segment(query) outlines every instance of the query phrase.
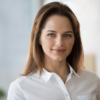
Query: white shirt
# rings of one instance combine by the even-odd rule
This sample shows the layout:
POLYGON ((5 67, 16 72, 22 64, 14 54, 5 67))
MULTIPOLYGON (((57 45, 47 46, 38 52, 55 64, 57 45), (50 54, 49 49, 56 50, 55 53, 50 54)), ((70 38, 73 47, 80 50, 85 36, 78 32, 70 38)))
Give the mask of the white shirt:
POLYGON ((61 78, 55 73, 51 73, 47 71, 44 69, 43 68, 44 72, 41 77, 38 72, 37 70, 34 74, 32 73, 26 76, 23 76, 19 78, 13 82, 11 84, 9 89, 8 94, 7 100, 100 100, 100 80, 98 76, 96 74, 85 69, 82 69, 81 73, 80 75, 76 73, 75 72, 72 68, 73 67, 69 66, 70 70, 70 73, 67 78, 65 84, 63 82, 61 78))

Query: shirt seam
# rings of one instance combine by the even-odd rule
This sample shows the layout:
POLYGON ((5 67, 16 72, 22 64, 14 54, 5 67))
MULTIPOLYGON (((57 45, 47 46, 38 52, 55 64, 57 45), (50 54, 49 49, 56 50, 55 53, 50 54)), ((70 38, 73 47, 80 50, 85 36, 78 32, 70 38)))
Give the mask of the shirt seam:
POLYGON ((23 94, 23 98, 22 96, 23 100, 26 100, 25 96, 22 89, 20 84, 16 82, 14 84, 18 85, 20 87, 21 93, 23 94))

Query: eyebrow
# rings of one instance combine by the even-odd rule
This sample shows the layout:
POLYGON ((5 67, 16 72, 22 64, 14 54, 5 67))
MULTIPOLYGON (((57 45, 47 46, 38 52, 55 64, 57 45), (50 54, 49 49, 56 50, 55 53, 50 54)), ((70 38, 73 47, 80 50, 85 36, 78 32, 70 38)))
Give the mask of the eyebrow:
MULTIPOLYGON (((53 30, 49 30, 46 32, 52 32, 56 33, 57 32, 53 30)), ((65 31, 67 32, 63 32, 66 33, 73 33, 73 31, 65 31)))
POLYGON ((57 31, 51 30, 46 31, 49 32, 55 32, 57 31))

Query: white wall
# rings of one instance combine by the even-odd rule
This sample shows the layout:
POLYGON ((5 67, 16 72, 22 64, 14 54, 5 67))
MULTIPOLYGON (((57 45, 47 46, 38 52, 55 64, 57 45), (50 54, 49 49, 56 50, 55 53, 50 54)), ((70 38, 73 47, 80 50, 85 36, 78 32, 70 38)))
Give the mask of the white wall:
POLYGON ((26 63, 27 56, 29 44, 29 40, 32 26, 34 19, 35 16, 37 12, 41 6, 43 4, 39 1, 41 0, 0 0, 0 89, 3 89, 6 93, 7 94, 10 83, 16 79, 18 77, 19 73, 23 72, 24 67, 26 63))

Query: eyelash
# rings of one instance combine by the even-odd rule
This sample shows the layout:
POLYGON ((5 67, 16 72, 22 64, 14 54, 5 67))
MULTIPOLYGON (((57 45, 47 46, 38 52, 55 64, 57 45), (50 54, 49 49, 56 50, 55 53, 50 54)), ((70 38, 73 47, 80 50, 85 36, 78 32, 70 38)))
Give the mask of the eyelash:
POLYGON ((66 35, 68 36, 67 37, 70 37, 72 36, 70 34, 66 34, 64 36, 66 37, 66 35))
POLYGON ((54 36, 56 34, 50 33, 52 34, 48 34, 48 36, 53 37, 49 35, 53 35, 54 36))
MULTIPOLYGON (((69 34, 65 34, 62 36, 67 37, 71 37, 73 36, 69 34)), ((52 33, 51 33, 49 34, 48 35, 48 36, 53 37, 56 35, 52 33)))

